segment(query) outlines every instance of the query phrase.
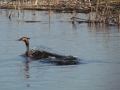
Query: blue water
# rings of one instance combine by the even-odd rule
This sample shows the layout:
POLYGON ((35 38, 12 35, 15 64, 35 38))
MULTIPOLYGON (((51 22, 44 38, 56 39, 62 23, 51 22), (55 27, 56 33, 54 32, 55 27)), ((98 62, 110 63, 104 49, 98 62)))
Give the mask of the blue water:
MULTIPOLYGON (((70 18, 73 16, 71 13, 56 13, 51 11, 49 16, 49 12, 45 11, 30 11, 25 10, 20 12, 20 16, 18 17, 17 11, 11 10, 6 10, 2 9, 4 10, 0 10, 0 90, 41 90, 80 90, 120 90, 120 76, 119 78, 120 72, 120 29, 116 26, 94 25, 90 26, 84 23, 80 24, 76 23, 73 25, 70 18), (67 55, 71 55, 75 56, 81 60, 79 65, 56 66, 50 63, 44 63, 37 61, 25 62, 31 58, 19 56, 24 53, 26 48, 24 42, 20 42, 16 41, 16 40, 24 36, 31 38, 30 41, 30 49, 40 45, 45 46, 51 48, 60 53, 67 55), (30 21, 32 20, 41 21, 39 22, 29 23, 24 21, 30 21), (14 11, 12 13, 11 20, 8 18, 10 11, 14 11)), ((89 16, 80 13, 76 16, 82 18, 86 18, 89 16)))

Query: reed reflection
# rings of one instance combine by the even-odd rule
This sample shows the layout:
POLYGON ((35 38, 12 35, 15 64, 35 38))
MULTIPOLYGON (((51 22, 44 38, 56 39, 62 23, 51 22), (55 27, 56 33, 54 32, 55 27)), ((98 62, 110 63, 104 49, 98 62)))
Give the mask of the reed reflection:
POLYGON ((77 30, 75 29, 77 28, 75 23, 72 23, 73 30, 77 30))

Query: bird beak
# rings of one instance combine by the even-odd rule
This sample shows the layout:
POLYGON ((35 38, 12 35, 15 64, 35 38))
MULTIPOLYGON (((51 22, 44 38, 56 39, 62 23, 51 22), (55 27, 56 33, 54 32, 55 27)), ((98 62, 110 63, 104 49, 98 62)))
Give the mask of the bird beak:
POLYGON ((17 39, 16 41, 21 41, 21 39, 17 39))

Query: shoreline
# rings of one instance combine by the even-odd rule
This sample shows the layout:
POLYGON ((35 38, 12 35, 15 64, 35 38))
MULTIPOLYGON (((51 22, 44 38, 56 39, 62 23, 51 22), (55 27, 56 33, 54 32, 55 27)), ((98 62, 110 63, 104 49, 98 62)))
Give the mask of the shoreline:
POLYGON ((46 11, 52 10, 56 12, 70 13, 74 12, 75 11, 77 13, 90 13, 91 12, 91 8, 89 7, 76 8, 72 7, 66 7, 52 6, 48 6, 50 5, 44 6, 40 6, 32 5, 20 6, 16 5, 18 6, 12 5, 1 5, 0 8, 3 9, 12 9, 19 10, 17 9, 22 10, 33 10, 46 11))

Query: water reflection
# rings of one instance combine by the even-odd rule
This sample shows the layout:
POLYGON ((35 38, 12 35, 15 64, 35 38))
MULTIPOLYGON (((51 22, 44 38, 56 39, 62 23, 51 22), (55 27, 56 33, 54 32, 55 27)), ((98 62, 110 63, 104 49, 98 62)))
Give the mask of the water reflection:
MULTIPOLYGON (((107 26, 104 24, 88 24, 88 28, 89 28, 91 34, 100 34, 100 33, 104 34, 108 34, 109 36, 109 33, 113 30, 110 28, 115 28, 117 26, 107 26)), ((118 33, 115 29, 114 31, 117 33, 118 33)))
MULTIPOLYGON (((29 69, 30 70, 29 64, 31 61, 29 57, 25 57, 25 61, 23 63, 23 73, 24 71, 23 75, 24 74, 26 79, 29 79, 30 77, 29 69)), ((30 84, 28 83, 24 85, 26 85, 26 87, 30 87, 30 84)))
POLYGON ((26 84, 26 87, 30 87, 30 84, 26 84))
POLYGON ((30 78, 29 72, 30 68, 29 70, 29 64, 31 61, 32 60, 28 57, 25 57, 24 65, 22 66, 24 66, 23 71, 24 69, 25 78, 30 78))
POLYGON ((76 24, 74 23, 72 23, 73 30, 76 30, 77 28, 76 24))
POLYGON ((26 67, 24 69, 25 73, 25 77, 28 78, 30 78, 29 71, 29 61, 25 61, 24 65, 25 63, 24 67, 26 67))
POLYGON ((19 14, 21 15, 18 15, 18 10, 5 9, 7 10, 5 10, 6 16, 9 20, 9 15, 10 17, 10 19, 13 20, 26 21, 26 20, 33 21, 44 21, 42 22, 47 21, 49 22, 49 29, 50 27, 51 20, 49 19, 53 19, 54 16, 56 19, 63 19, 64 21, 68 21, 68 19, 71 20, 71 17, 74 16, 76 17, 78 14, 76 12, 72 13, 70 13, 66 14, 67 15, 65 18, 65 16, 63 18, 63 15, 65 15, 65 14, 63 14, 62 16, 62 14, 56 13, 52 11, 42 11, 42 13, 38 11, 32 10, 20 10, 19 14))

